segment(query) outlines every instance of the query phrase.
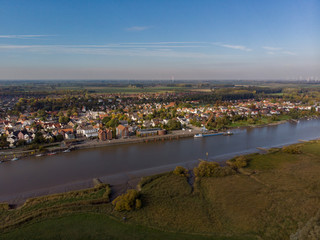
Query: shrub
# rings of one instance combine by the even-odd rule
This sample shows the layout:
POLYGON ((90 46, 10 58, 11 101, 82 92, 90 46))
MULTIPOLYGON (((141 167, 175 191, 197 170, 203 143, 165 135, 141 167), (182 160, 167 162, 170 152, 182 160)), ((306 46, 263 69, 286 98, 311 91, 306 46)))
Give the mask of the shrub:
POLYGON ((128 189, 127 193, 121 195, 112 201, 112 203, 115 207, 113 208, 118 211, 130 211, 136 209, 140 209, 142 205, 142 203, 140 199, 139 200, 140 195, 138 191, 133 189, 129 190, 128 189))
POLYGON ((215 168, 215 169, 211 177, 223 177, 235 174, 236 172, 235 170, 228 166, 224 166, 226 167, 221 167, 215 168))
POLYGON ((109 184, 107 184, 107 186, 105 188, 106 190, 104 194, 103 193, 103 198, 109 199, 107 200, 109 201, 110 200, 111 188, 109 184))
POLYGON ((219 164, 215 162, 213 162, 201 161, 198 166, 194 168, 194 173, 196 177, 208 177, 212 176, 215 170, 215 169, 219 167, 219 164))
POLYGON ((236 169, 242 168, 247 166, 249 159, 245 156, 239 156, 234 158, 229 161, 227 161, 227 163, 231 168, 236 169))
POLYGON ((0 211, 5 210, 9 210, 9 208, 10 208, 8 203, 0 203, 0 211))
POLYGON ((174 170, 173 173, 174 175, 187 177, 189 176, 188 171, 188 170, 181 166, 177 166, 174 170))
POLYGON ((230 167, 229 166, 221 167, 218 163, 214 162, 201 161, 198 166, 199 167, 194 168, 194 172, 196 177, 222 177, 235 174, 236 172, 230 167))
POLYGON ((291 145, 293 146, 286 146, 282 148, 282 151, 286 153, 293 154, 298 154, 302 153, 301 147, 299 146, 291 145))
POLYGON ((136 209, 140 209, 142 206, 142 201, 140 199, 136 199, 135 209, 136 207, 136 209))

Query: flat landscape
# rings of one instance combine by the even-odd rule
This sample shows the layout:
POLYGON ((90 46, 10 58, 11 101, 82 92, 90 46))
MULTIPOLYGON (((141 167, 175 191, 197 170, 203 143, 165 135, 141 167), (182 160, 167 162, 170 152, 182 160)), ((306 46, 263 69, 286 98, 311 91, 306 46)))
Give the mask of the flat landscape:
POLYGON ((319 177, 320 165, 320 141, 311 141, 279 149, 270 149, 267 154, 253 154, 245 156, 246 166, 240 167, 234 172, 225 176, 203 177, 194 177, 194 172, 190 171, 190 175, 177 175, 171 172, 143 178, 137 187, 142 204, 142 208, 129 211, 116 211, 111 201, 117 197, 112 191, 112 186, 104 184, 98 184, 96 188, 42 197, 29 200, 21 207, 11 209, 6 203, 1 205, 0 217, 3 219, 1 227, 1 239, 31 239, 71 239, 105 239, 317 239, 319 235, 320 181, 319 177))

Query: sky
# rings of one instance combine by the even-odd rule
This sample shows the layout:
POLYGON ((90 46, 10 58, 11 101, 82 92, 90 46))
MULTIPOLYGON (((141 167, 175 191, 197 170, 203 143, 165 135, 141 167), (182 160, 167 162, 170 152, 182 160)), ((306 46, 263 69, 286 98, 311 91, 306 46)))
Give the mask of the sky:
POLYGON ((96 79, 161 80, 175 79, 192 80, 235 80, 239 79, 258 80, 286 80, 307 79, 320 80, 320 0, 204 0, 198 1, 192 0, 71 0, 0 0, 0 80, 23 79, 96 79))

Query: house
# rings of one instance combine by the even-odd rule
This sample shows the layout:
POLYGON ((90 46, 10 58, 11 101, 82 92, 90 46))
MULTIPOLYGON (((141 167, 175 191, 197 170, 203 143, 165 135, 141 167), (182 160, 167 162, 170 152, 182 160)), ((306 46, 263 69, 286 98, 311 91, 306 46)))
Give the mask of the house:
POLYGON ((129 132, 128 127, 127 127, 123 125, 119 125, 116 129, 116 134, 117 138, 125 138, 129 136, 129 132))
POLYGON ((17 136, 18 140, 24 140, 28 143, 29 143, 33 140, 32 139, 29 133, 27 133, 29 132, 25 130, 21 130, 18 134, 17 136))
POLYGON ((162 129, 156 128, 152 129, 141 129, 137 130, 137 135, 143 137, 149 136, 153 136, 158 135, 158 131, 162 129))
POLYGON ((7 142, 11 143, 9 145, 10 147, 14 147, 14 145, 17 141, 18 140, 16 136, 14 135, 9 136, 7 138, 7 142))
POLYGON ((75 139, 75 135, 71 132, 65 132, 64 137, 66 139, 75 139))
POLYGON ((107 140, 111 140, 112 138, 112 130, 111 129, 107 129, 106 132, 106 138, 107 140))
POLYGON ((88 127, 83 127, 78 129, 77 132, 77 134, 79 134, 88 138, 91 137, 98 137, 98 129, 94 128, 91 126, 86 126, 88 127))
POLYGON ((106 131, 101 129, 100 129, 98 133, 98 137, 100 141, 106 141, 107 137, 106 131))
POLYGON ((112 138, 112 130, 110 129, 102 130, 101 128, 98 133, 99 140, 102 141, 111 140, 112 138))

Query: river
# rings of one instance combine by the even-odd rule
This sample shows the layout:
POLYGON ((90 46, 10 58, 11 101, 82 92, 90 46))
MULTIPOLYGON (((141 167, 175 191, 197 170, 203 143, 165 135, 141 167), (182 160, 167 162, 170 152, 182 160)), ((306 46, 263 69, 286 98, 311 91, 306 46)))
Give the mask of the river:
POLYGON ((0 201, 9 200, 19 196, 33 196, 61 191, 56 186, 74 185, 70 189, 89 186, 92 178, 99 177, 104 181, 113 184, 133 178, 171 170, 178 165, 193 167, 199 159, 222 161, 236 155, 254 152, 258 152, 257 147, 268 148, 296 143, 299 139, 310 140, 320 137, 320 120, 302 120, 298 123, 289 122, 278 125, 254 128, 235 129, 233 136, 216 136, 201 138, 188 138, 168 141, 114 146, 100 148, 80 150, 68 153, 42 157, 32 157, 13 162, 0 163, 0 201))

